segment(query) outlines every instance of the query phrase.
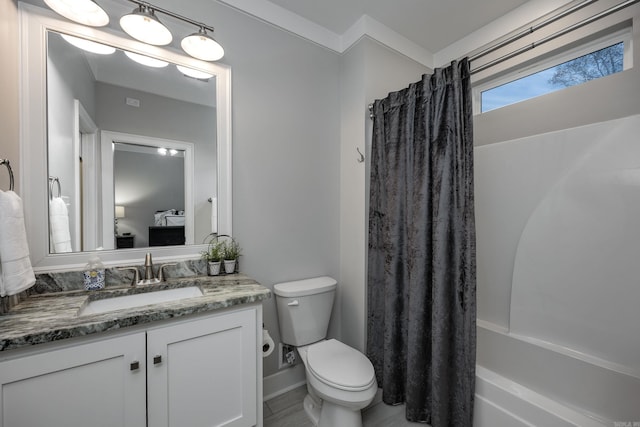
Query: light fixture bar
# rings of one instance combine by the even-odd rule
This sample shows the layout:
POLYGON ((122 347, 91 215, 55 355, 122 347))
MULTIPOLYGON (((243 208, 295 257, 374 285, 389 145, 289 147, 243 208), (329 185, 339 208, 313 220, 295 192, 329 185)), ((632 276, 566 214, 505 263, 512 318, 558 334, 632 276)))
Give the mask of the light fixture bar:
POLYGON ((171 42, 171 36, 161 39, 159 35, 153 37, 149 34, 152 27, 162 27, 160 29, 170 33, 167 27, 160 23, 154 13, 161 13, 198 27, 198 31, 187 36, 182 39, 181 44, 182 49, 189 55, 197 59, 205 61, 216 61, 222 58, 225 54, 224 49, 207 31, 214 34, 214 27, 202 23, 154 5, 144 0, 128 0, 139 8, 132 13, 121 18, 121 26, 128 34, 137 39, 144 42, 157 45, 164 45, 171 42), (146 14, 145 23, 149 30, 139 31, 141 25, 133 20, 146 14), (147 23, 152 23, 155 25, 147 25, 147 23))
POLYGON ((148 2, 140 0, 128 0, 129 2, 152 9, 153 10, 172 17, 177 19, 191 24, 209 31, 214 33, 214 27, 207 25, 189 18, 170 11, 154 5, 148 2))

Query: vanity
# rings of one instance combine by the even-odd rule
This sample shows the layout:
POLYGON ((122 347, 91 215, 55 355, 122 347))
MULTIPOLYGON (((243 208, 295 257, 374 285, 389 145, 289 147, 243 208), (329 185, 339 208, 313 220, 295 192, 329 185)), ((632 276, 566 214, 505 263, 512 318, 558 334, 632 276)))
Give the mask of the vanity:
POLYGON ((38 426, 211 426, 262 426, 262 312, 261 301, 270 297, 270 291, 246 276, 235 275, 174 279, 148 286, 109 288, 99 291, 69 291, 31 296, 2 317, 0 324, 0 427, 38 426), (127 297, 146 294, 145 302, 153 301, 154 294, 197 288, 201 296, 175 295, 168 301, 126 308, 127 297), (125 299, 125 304, 116 302, 101 312, 85 312, 90 303, 125 299))

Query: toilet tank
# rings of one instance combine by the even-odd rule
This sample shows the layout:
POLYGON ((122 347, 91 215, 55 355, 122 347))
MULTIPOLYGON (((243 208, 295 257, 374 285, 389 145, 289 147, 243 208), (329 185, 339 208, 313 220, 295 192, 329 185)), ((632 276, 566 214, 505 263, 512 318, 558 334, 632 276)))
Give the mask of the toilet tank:
POLYGON ((313 343, 326 338, 329 323, 337 284, 335 279, 327 276, 282 283, 274 285, 274 290, 280 327, 281 342, 295 346, 301 346, 313 343))

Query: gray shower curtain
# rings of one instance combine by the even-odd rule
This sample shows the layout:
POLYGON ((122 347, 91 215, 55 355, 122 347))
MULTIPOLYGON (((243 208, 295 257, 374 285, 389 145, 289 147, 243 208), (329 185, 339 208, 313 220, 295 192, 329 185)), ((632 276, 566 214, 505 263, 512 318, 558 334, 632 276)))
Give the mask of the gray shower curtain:
POLYGON ((465 59, 424 77, 407 88, 375 102, 373 107, 374 123, 371 160, 368 265, 368 330, 367 353, 375 368, 377 379, 383 390, 383 401, 388 404, 406 403, 406 418, 411 421, 428 423, 435 427, 472 427, 475 379, 476 274, 473 178, 473 137, 469 62, 465 59))

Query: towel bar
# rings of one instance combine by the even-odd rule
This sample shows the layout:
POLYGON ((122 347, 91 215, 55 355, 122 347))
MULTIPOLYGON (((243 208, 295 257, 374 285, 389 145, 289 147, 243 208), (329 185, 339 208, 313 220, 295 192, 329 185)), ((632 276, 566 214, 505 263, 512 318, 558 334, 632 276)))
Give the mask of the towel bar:
POLYGON ((10 161, 7 159, 0 159, 0 165, 5 165, 8 171, 9 175, 9 191, 13 191, 14 189, 14 177, 12 169, 10 165, 10 161))

